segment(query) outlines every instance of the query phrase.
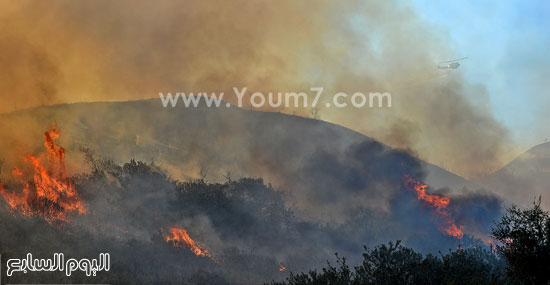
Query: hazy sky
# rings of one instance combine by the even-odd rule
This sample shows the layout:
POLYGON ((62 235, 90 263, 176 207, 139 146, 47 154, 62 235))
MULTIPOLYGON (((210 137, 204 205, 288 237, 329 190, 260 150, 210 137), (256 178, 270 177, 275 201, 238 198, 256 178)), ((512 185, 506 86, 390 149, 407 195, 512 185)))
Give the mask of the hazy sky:
MULTIPOLYGON (((550 43, 549 20, 544 17, 550 10, 548 2, 522 1, 499 2, 404 0, 365 0, 255 1, 243 0, 221 1, 188 0, 183 2, 117 1, 82 1, 59 0, 53 2, 17 1, 0 1, 0 99, 0 113, 42 105, 88 101, 122 101, 156 97, 159 91, 230 91, 233 86, 245 86, 254 91, 288 91, 307 90, 312 86, 324 86, 327 94, 341 92, 392 92, 392 109, 320 108, 320 118, 358 131, 396 148, 411 149, 421 158, 470 178, 496 170, 524 150, 550 137, 548 86, 550 60, 545 49, 550 43), (468 56, 458 70, 438 70, 436 62, 468 56)), ((298 114, 309 116, 308 109, 300 108, 298 114)), ((282 112, 294 113, 290 108, 282 112)))
POLYGON ((473 0, 459 1, 442 1, 414 0, 413 9, 426 21, 448 38, 449 44, 456 52, 456 59, 467 55, 468 59, 460 67, 469 81, 484 84, 488 90, 490 99, 488 112, 492 112, 497 119, 509 128, 516 142, 524 148, 543 142, 550 137, 550 129, 543 126, 545 121, 550 123, 550 112, 546 111, 550 106, 550 57, 548 49, 550 45, 550 1, 477 1, 473 0))

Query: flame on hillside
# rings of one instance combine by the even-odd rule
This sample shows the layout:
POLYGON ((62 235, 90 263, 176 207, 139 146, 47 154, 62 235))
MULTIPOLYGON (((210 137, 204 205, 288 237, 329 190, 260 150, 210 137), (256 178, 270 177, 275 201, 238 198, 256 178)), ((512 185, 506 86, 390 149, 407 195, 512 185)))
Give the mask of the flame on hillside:
POLYGON ((421 200, 427 206, 432 209, 440 224, 439 223, 438 229, 447 235, 461 239, 463 236, 462 225, 457 226, 454 219, 447 209, 451 199, 448 197, 430 194, 427 194, 426 190, 428 186, 413 178, 409 175, 405 175, 404 180, 404 187, 415 191, 418 200, 421 200))
POLYGON ((182 228, 173 227, 169 229, 169 234, 164 236, 165 241, 172 244, 176 247, 183 247, 187 248, 197 256, 202 256, 207 257, 218 263, 220 262, 216 259, 212 257, 212 256, 204 246, 196 242, 191 238, 187 232, 187 230, 182 228))
MULTIPOLYGON (((73 213, 82 214, 86 214, 86 208, 72 182, 67 176, 65 166, 65 149, 55 143, 55 140, 60 137, 60 133, 55 126, 50 126, 48 131, 44 132, 44 145, 47 151, 46 154, 48 163, 47 167, 43 165, 42 160, 43 155, 26 155, 23 161, 33 167, 33 176, 31 181, 26 183, 20 193, 15 193, 7 190, 4 185, 0 183, 0 193, 13 211, 17 210, 22 214, 26 216, 39 216, 49 222, 57 220, 62 221, 68 221, 68 215, 73 213)), ((23 177, 23 172, 16 168, 12 168, 12 174, 17 178, 23 177)))
POLYGON ((16 167, 12 169, 11 173, 15 176, 21 176, 24 174, 16 167))

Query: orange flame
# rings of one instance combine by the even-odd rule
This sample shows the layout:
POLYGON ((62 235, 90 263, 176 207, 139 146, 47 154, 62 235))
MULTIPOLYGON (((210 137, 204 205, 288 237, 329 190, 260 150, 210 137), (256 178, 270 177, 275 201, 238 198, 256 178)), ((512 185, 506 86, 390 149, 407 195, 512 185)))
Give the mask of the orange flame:
MULTIPOLYGON (((24 161, 30 163, 34 171, 32 182, 25 185, 22 194, 10 193, 0 183, 0 192, 12 210, 19 210, 23 215, 30 216, 39 216, 50 222, 55 220, 68 221, 67 214, 74 212, 81 214, 87 213, 83 202, 80 198, 71 180, 67 177, 64 163, 65 155, 65 150, 53 141, 61 135, 55 127, 50 126, 49 130, 44 133, 48 160, 48 168, 44 167, 39 157, 32 155, 27 155, 24 161)), ((11 171, 14 175, 21 176, 22 172, 15 168, 11 171)))
POLYGON ((16 167, 14 167, 11 172, 13 175, 17 176, 21 176, 24 174, 16 167))
POLYGON ((281 272, 286 270, 287 268, 279 262, 279 271, 281 272))
POLYGON ((200 256, 204 256, 209 258, 218 263, 218 261, 212 257, 212 256, 204 247, 193 240, 188 234, 186 229, 181 228, 173 227, 169 229, 170 235, 165 235, 165 242, 172 242, 173 246, 178 247, 186 247, 190 249, 195 255, 200 256))
POLYGON ((431 208, 433 208, 441 222, 441 225, 439 225, 439 229, 446 234, 460 239, 463 237, 462 225, 458 226, 455 224, 455 220, 447 210, 446 208, 450 202, 450 198, 443 196, 429 194, 425 193, 428 186, 413 178, 409 175, 405 175, 404 180, 404 185, 406 188, 414 190, 416 194, 418 199, 422 201, 431 208))

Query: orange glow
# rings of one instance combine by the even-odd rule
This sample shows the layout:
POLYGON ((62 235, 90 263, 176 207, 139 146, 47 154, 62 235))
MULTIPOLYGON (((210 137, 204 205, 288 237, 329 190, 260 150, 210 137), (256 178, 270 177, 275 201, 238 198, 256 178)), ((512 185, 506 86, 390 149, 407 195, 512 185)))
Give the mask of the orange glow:
POLYGON ((24 174, 16 167, 12 169, 11 173, 16 176, 21 176, 24 174))
POLYGON ((169 229, 170 235, 165 235, 165 242, 172 242, 173 246, 178 247, 186 247, 193 252, 196 256, 204 256, 209 258, 218 263, 212 256, 204 247, 193 240, 188 234, 186 229, 181 228, 173 227, 169 229))
MULTIPOLYGON (((31 155, 27 155, 24 161, 30 164, 34 171, 32 182, 26 184, 21 194, 12 193, 7 191, 3 185, 0 185, 0 192, 12 210, 19 210, 23 215, 30 216, 39 216, 50 222, 55 220, 68 221, 67 214, 75 212, 79 214, 86 214, 86 209, 84 203, 80 198, 71 180, 67 177, 64 163, 65 155, 65 150, 53 141, 61 135, 55 127, 50 126, 49 130, 44 133, 45 141, 44 145, 47 149, 48 167, 43 166, 39 156, 31 155)), ((13 175, 21 176, 24 174, 15 167, 12 171, 13 175)))
POLYGON ((281 272, 286 270, 287 268, 279 262, 279 271, 281 271, 281 272))
POLYGON ((454 219, 451 215, 446 208, 450 202, 450 198, 443 196, 429 194, 425 193, 428 186, 413 178, 409 175, 405 175, 404 180, 404 184, 405 188, 410 189, 415 191, 418 200, 424 201, 424 204, 433 209, 440 222, 439 230, 448 235, 461 239, 463 236, 463 225, 457 226, 455 223, 454 219))

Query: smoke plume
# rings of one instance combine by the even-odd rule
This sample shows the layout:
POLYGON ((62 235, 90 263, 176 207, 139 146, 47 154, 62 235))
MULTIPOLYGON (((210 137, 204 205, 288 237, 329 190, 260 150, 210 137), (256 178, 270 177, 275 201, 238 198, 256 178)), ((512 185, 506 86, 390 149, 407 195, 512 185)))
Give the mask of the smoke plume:
MULTIPOLYGON (((390 109, 324 108, 328 97, 321 98, 319 114, 322 119, 346 126, 380 140, 394 147, 414 149, 422 159, 442 165, 458 174, 471 177, 494 170, 510 157, 507 131, 491 117, 491 111, 485 106, 475 106, 469 98, 487 97, 485 88, 467 83, 459 70, 443 74, 434 67, 437 61, 448 58, 456 52, 446 45, 445 38, 417 16, 411 8, 398 1, 243 1, 207 1, 191 0, 179 2, 120 1, 116 3, 102 0, 85 3, 63 0, 47 3, 24 1, 3 3, 0 15, 0 60, 6 75, 0 78, 1 112, 47 104, 93 101, 115 101, 156 97, 158 92, 181 91, 230 91, 233 86, 245 86, 254 91, 305 91, 314 86, 323 86, 327 95, 337 92, 391 92, 394 106, 390 109)), ((308 115, 308 109, 284 109, 283 112, 308 115)))

